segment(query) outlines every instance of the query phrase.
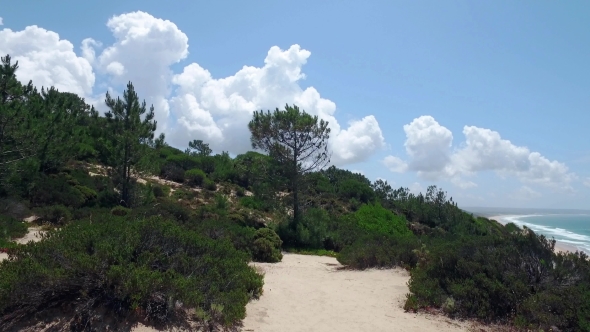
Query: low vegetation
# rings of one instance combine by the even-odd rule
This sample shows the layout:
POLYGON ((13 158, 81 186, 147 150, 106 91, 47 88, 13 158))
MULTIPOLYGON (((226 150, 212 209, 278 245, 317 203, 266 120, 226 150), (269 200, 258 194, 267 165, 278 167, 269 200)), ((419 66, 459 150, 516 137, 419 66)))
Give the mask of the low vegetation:
POLYGON ((520 330, 547 330, 553 326, 566 331, 590 331, 590 264, 585 253, 555 254, 553 241, 511 224, 505 225, 463 212, 444 191, 432 185, 424 194, 413 194, 406 188, 393 189, 383 180, 372 182, 362 175, 327 165, 330 156, 325 146, 330 134, 327 124, 289 104, 282 110, 255 113, 250 124, 253 146, 265 150, 269 155, 251 151, 232 158, 226 151, 216 155, 203 140, 191 140, 185 152, 167 145, 164 134, 155 138, 154 110, 141 103, 130 82, 122 99, 106 98, 110 112, 102 116, 75 94, 58 92, 55 88, 38 90, 15 79, 16 65, 4 56, 0 72, 0 180, 0 249, 9 252, 10 258, 0 264, 0 324, 8 330, 29 327, 59 311, 71 331, 87 331, 106 320, 124 331, 123 324, 141 320, 152 326, 179 326, 188 322, 211 330, 236 328, 244 316, 246 303, 262 294, 263 277, 248 265, 249 261, 280 262, 283 251, 334 256, 343 264, 352 269, 403 267, 412 273, 404 309, 414 311, 434 308, 451 317, 506 324, 520 330), (51 230, 38 244, 19 245, 11 240, 25 235, 27 226, 21 219, 33 214, 51 230))

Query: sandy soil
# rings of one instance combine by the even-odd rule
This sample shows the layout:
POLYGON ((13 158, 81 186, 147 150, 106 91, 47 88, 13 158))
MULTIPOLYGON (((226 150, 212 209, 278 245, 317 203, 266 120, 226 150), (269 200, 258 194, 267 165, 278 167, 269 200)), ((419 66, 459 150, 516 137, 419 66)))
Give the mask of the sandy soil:
POLYGON ((402 269, 357 271, 337 270, 340 265, 335 258, 289 254, 285 254, 282 262, 275 264, 255 264, 265 275, 264 295, 258 300, 247 305, 247 314, 242 331, 263 332, 330 331, 347 332, 370 331, 374 332, 385 331, 468 331, 468 324, 451 320, 445 317, 422 314, 405 313, 402 307, 408 289, 407 284, 410 275, 402 269))

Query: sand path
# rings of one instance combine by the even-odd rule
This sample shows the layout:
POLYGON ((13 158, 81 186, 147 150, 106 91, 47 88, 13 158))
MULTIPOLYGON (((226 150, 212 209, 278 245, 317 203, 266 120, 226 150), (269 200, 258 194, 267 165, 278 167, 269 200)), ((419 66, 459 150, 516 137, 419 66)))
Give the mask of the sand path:
MULTIPOLYGON (((41 234, 45 232, 47 232, 38 227, 28 227, 28 232, 24 237, 20 238, 14 240, 14 242, 21 244, 26 244, 30 242, 30 241, 37 242, 41 240, 41 234)), ((8 259, 8 254, 4 253, 0 253, 0 262, 6 259, 8 259)))
POLYGON ((450 320, 445 317, 422 314, 405 313, 402 307, 408 289, 407 284, 410 275, 402 269, 357 271, 337 270, 340 265, 335 258, 326 257, 286 254, 281 262, 276 264, 254 263, 265 275, 264 293, 261 298, 248 304, 247 314, 242 332, 301 332, 313 331, 322 332, 335 331, 339 332, 380 331, 468 331, 468 324, 450 320))

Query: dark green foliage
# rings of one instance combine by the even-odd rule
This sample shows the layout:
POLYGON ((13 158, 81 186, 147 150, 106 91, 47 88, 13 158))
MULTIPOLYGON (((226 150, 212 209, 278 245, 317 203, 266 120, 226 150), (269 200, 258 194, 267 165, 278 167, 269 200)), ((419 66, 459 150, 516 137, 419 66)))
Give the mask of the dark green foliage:
POLYGON ((252 248, 253 256, 253 260, 261 262, 268 262, 273 263, 278 262, 282 260, 282 256, 281 249, 282 242, 280 238, 272 229, 268 228, 262 228, 257 230, 254 236, 253 249, 252 248))
POLYGON ((16 323, 27 325, 37 323, 28 319, 53 307, 68 304, 62 311, 64 315, 72 317, 76 314, 87 317, 85 322, 90 328, 106 319, 133 319, 138 312, 152 324, 175 323, 174 319, 187 308, 199 308, 203 322, 209 325, 233 326, 245 317, 245 305, 251 298, 260 295, 262 288, 262 277, 247 265, 248 255, 235 250, 227 241, 212 241, 160 219, 137 220, 132 223, 115 218, 107 222, 77 223, 50 234, 48 240, 18 249, 14 253, 15 261, 0 262, 0 323, 5 329, 16 323), (95 314, 105 308, 107 317, 95 320, 95 314))
POLYGON ((260 210, 262 205, 260 201, 255 197, 251 196, 243 196, 245 197, 241 197, 239 201, 241 206, 248 208, 258 210, 260 210))
POLYGON ((188 181, 189 185, 196 186, 201 186, 203 185, 206 178, 206 175, 202 170, 198 169, 193 169, 186 171, 184 174, 184 178, 188 181))
POLYGON ((373 234, 358 237, 351 245, 345 246, 338 256, 338 260, 343 264, 352 268, 359 269, 363 269, 375 267, 382 268, 391 268, 397 266, 409 267, 414 266, 417 262, 416 254, 412 251, 418 248, 418 240, 414 237, 401 237, 373 234))
POLYGON ((263 216, 256 211, 246 208, 241 208, 229 214, 228 217, 230 220, 242 226, 248 227, 252 227, 256 229, 260 228, 265 227, 263 216))
POLYGON ((154 132, 156 129, 156 124, 153 106, 147 111, 145 100, 141 105, 139 99, 132 83, 129 82, 123 94, 123 99, 119 98, 113 99, 107 91, 105 102, 109 109, 105 116, 106 117, 110 134, 108 138, 112 147, 111 152, 112 174, 121 191, 121 203, 127 206, 131 206, 131 192, 133 184, 133 172, 138 172, 142 163, 142 159, 149 155, 149 150, 147 145, 154 137, 154 132))
POLYGON ((41 221, 49 223, 55 225, 64 225, 68 223, 72 218, 72 214, 70 210, 66 207, 62 205, 56 205, 52 206, 46 206, 36 209, 35 213, 36 213, 40 220, 41 221))
POLYGON ((114 216, 124 216, 128 215, 131 211, 131 209, 126 208, 122 206, 118 206, 111 209, 110 213, 114 216))
POLYGON ((167 197, 169 192, 169 188, 159 185, 154 185, 152 188, 153 193, 156 198, 167 197))
POLYGON ((184 173, 184 178, 188 181, 189 185, 194 186, 202 186, 205 181, 206 178, 207 180, 207 175, 201 170, 197 168, 194 168, 185 172, 184 173))
POLYGON ((292 221, 279 224, 278 231, 279 235, 284 241, 286 246, 299 248, 320 249, 324 249, 328 236, 328 228, 331 221, 328 213, 324 210, 314 208, 305 212, 300 221, 301 222, 295 223, 292 221))
POLYGON ((87 202, 87 196, 76 187, 75 182, 69 182, 72 178, 64 172, 59 174, 52 174, 48 176, 40 174, 30 190, 29 196, 31 202, 34 206, 38 206, 52 204, 59 204, 74 207, 81 207, 87 202))
POLYGON ((11 246, 11 245, 8 241, 12 239, 23 237, 27 232, 27 225, 23 222, 11 217, 3 215, 0 215, 0 248, 5 248, 11 246))
POLYGON ((293 210, 294 220, 298 222, 300 213, 299 208, 299 199, 298 195, 301 187, 300 180, 305 173, 323 168, 331 160, 327 145, 330 132, 327 121, 321 120, 316 116, 312 116, 301 110, 296 106, 286 105, 284 110, 276 109, 273 113, 260 111, 253 114, 253 118, 248 125, 251 135, 251 140, 253 149, 261 149, 265 151, 282 166, 284 173, 290 182, 290 188, 293 195, 293 210))
POLYGON ((215 191, 217 190, 217 186, 215 182, 211 181, 213 180, 206 179, 203 186, 204 188, 210 191, 215 191))
POLYGON ((190 142, 189 143, 189 149, 187 149, 187 154, 197 156, 202 156, 206 157, 211 155, 212 151, 209 146, 209 144, 205 143, 201 140, 194 140, 190 142))

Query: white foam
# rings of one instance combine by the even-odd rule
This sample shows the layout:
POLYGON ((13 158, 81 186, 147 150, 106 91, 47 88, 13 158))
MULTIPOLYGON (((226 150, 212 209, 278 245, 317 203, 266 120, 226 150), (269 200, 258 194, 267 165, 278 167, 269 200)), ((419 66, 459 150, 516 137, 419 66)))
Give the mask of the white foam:
MULTIPOLYGON (((590 254, 590 236, 576 233, 562 228, 539 225, 523 221, 522 219, 531 217, 550 216, 546 215, 530 214, 532 215, 513 215, 499 216, 498 218, 503 224, 512 223, 521 227, 525 226, 535 232, 535 233, 544 235, 549 238, 555 238, 557 241, 569 244, 590 254)), ((559 214, 555 214, 556 217, 559 214)))

